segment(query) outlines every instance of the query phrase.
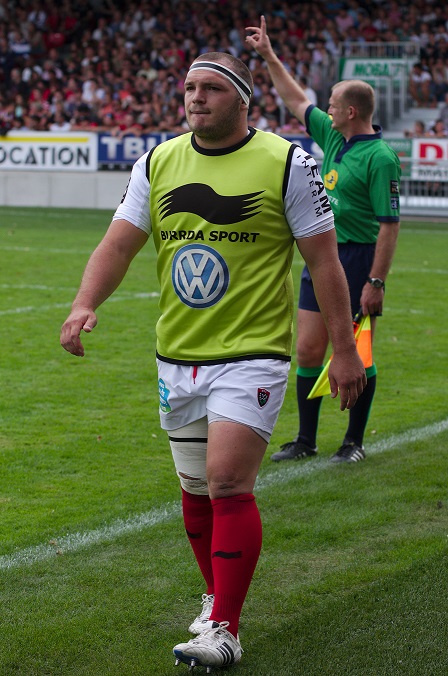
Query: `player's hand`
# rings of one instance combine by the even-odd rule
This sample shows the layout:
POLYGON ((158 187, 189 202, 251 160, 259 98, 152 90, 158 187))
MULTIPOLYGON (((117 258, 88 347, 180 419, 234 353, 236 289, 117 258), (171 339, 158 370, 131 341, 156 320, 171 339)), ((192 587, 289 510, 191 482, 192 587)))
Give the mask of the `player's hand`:
POLYGON ((91 310, 87 308, 75 308, 70 314, 62 326, 61 330, 60 341, 62 347, 70 353, 76 356, 84 357, 84 348, 80 336, 81 330, 87 333, 91 332, 97 323, 97 319, 95 313, 91 310))
POLYGON ((350 409, 354 407, 359 397, 362 393, 367 383, 365 368, 359 355, 356 348, 352 351, 339 354, 334 354, 330 364, 328 375, 331 389, 331 397, 336 398, 339 391, 340 399, 340 410, 350 409))
POLYGON ((382 316, 384 296, 384 288, 376 288, 367 282, 364 286, 362 292, 360 303, 363 315, 382 316))
POLYGON ((264 16, 260 16, 260 27, 255 26, 253 27, 246 27, 245 30, 251 32, 251 34, 246 36, 246 43, 265 59, 272 51, 272 47, 266 31, 266 21, 264 16))

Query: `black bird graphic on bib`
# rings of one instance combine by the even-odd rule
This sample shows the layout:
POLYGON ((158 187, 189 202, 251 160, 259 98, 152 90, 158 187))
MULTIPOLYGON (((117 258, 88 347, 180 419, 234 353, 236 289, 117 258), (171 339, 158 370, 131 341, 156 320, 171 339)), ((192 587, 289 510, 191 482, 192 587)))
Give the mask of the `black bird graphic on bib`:
POLYGON ((248 194, 228 196, 219 195, 209 185, 198 183, 193 183, 180 186, 165 194, 159 201, 159 207, 162 220, 171 215, 182 212, 194 213, 210 223, 218 225, 228 225, 244 221, 260 213, 262 200, 259 196, 265 191, 260 191, 248 194))

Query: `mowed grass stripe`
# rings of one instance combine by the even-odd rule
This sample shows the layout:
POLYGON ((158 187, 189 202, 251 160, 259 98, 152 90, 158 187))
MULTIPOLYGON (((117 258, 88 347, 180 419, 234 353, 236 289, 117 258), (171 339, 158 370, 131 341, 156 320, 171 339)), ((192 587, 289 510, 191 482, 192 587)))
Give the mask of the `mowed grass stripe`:
MULTIPOLYGON (((16 568, 22 566, 27 566, 50 558, 62 553, 74 552, 80 549, 106 541, 111 541, 123 535, 139 531, 145 528, 156 526, 181 516, 181 508, 180 503, 170 503, 162 507, 127 519, 117 519, 106 527, 82 533, 76 533, 57 538, 49 543, 19 550, 13 554, 0 556, 0 569, 16 568)), ((303 478, 318 471, 328 470, 331 466, 328 460, 316 459, 312 462, 297 463, 280 466, 279 471, 272 471, 257 479, 256 489, 260 491, 269 487, 287 483, 299 477, 303 478)), ((448 418, 421 428, 415 428, 398 435, 393 435, 369 447, 369 455, 379 454, 396 448, 404 444, 423 441, 440 434, 448 429, 448 418)))

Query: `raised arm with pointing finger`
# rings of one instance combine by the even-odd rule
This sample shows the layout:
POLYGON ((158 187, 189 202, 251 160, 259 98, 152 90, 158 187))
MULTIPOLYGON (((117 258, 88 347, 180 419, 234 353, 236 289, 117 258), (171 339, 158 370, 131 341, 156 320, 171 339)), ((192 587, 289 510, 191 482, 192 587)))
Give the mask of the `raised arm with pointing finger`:
POLYGON ((272 81, 277 92, 293 115, 299 119, 305 125, 305 113, 311 102, 306 95, 304 91, 288 72, 283 65, 273 50, 270 40, 267 34, 265 17, 261 16, 260 23, 260 27, 249 27, 245 30, 253 32, 247 35, 246 42, 266 61, 272 81))
MULTIPOLYGON (((381 128, 373 124, 375 97, 372 87, 362 80, 349 80, 337 83, 332 87, 327 114, 312 103, 275 54, 267 34, 265 17, 261 16, 260 26, 247 27, 246 43, 265 59, 274 86, 288 108, 305 126, 308 133, 323 151, 322 173, 324 185, 334 214, 339 256, 349 284, 352 314, 356 315, 361 307, 363 315, 371 315, 372 336, 378 314, 382 314, 386 279, 392 263, 399 229, 399 203, 400 165, 397 155, 383 140, 381 128)), ((317 453, 316 440, 321 398, 308 400, 308 395, 321 372, 329 337, 317 299, 317 289, 311 278, 309 267, 305 266, 302 276, 298 311, 297 348, 297 397, 299 413, 299 431, 295 439, 285 444, 271 457, 275 461, 311 456, 317 453)), ((363 439, 376 387, 376 364, 366 364, 367 386, 356 404, 350 411, 350 420, 341 446, 331 459, 335 462, 353 462, 365 458, 363 439)))

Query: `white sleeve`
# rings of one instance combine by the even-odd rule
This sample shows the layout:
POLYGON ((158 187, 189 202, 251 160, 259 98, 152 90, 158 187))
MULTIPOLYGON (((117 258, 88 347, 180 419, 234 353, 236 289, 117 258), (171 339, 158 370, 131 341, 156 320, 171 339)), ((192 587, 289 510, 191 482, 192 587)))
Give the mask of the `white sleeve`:
POLYGON ((112 220, 125 219, 143 231, 150 235, 152 230, 149 209, 149 201, 150 187, 148 179, 146 175, 146 162, 148 153, 144 153, 134 164, 127 187, 120 204, 116 210, 112 220))
POLYGON ((319 172, 315 159, 301 148, 297 147, 294 151, 291 163, 289 179, 284 202, 285 206, 285 215, 294 237, 298 239, 319 234, 334 228, 334 219, 332 209, 319 172))

